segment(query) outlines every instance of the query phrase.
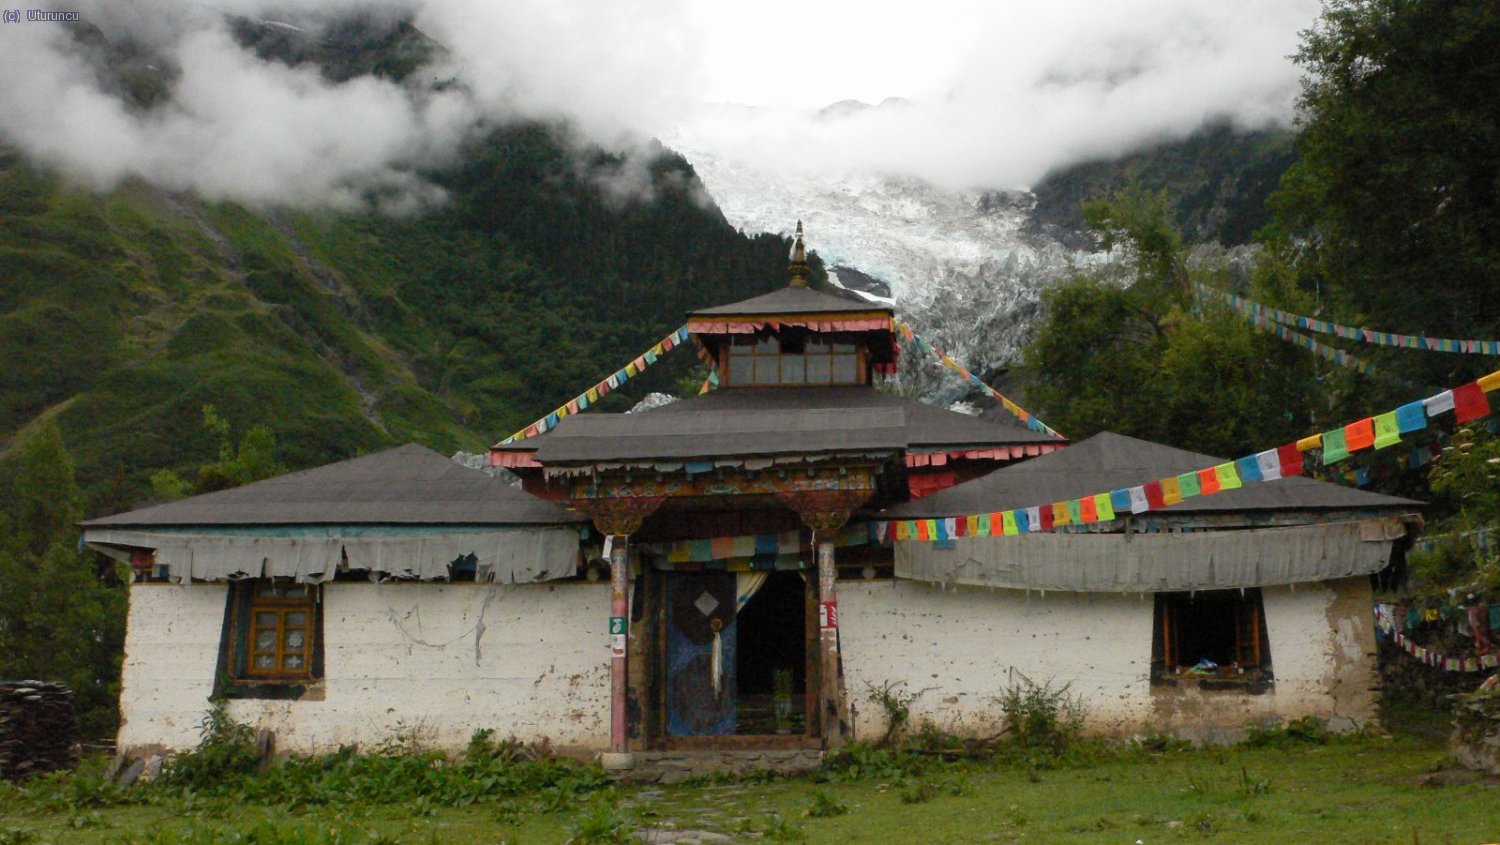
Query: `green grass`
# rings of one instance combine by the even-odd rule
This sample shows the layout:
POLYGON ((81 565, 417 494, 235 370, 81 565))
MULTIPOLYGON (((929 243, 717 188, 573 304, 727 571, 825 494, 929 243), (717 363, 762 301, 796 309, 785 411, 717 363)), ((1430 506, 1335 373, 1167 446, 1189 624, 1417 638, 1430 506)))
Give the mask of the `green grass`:
POLYGON ((543 790, 464 807, 440 806, 422 798, 376 802, 361 798, 295 810, 284 804, 159 791, 118 806, 89 806, 90 790, 53 790, 50 798, 0 786, 0 843, 136 843, 221 842, 287 843, 472 842, 610 842, 643 827, 714 831, 745 841, 805 841, 810 843, 1135 842, 1488 842, 1500 835, 1500 789, 1495 781, 1449 770, 1444 748, 1420 737, 1371 738, 1281 749, 1214 749, 1157 754, 1135 752, 1104 754, 1100 763, 1042 770, 999 763, 931 763, 891 778, 869 777, 845 782, 838 772, 801 778, 659 787, 614 786, 565 798, 543 790))

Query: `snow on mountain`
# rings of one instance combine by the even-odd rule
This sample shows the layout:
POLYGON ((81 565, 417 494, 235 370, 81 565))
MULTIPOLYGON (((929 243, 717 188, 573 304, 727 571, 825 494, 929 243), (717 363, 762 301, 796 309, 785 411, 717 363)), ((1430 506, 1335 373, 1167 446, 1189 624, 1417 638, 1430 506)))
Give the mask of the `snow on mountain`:
POLYGON ((867 175, 824 176, 801 173, 769 173, 719 154, 694 140, 689 129, 664 141, 687 158, 730 223, 750 233, 767 232, 790 234, 799 218, 803 221, 809 246, 823 258, 835 282, 879 301, 893 302, 901 319, 981 375, 1005 369, 1014 361, 1039 302, 1040 292, 1079 263, 1100 260, 1095 254, 1070 250, 1033 224, 1034 197, 1027 191, 948 191, 916 179, 867 175))

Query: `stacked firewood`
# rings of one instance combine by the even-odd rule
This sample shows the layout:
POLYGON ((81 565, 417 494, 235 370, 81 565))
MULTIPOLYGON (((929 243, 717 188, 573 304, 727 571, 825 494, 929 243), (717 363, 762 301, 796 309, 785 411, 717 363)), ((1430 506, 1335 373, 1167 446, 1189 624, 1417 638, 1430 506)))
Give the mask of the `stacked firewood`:
POLYGON ((0 681, 0 779, 17 780, 41 773, 74 767, 78 761, 77 741, 73 707, 73 694, 65 685, 36 681, 0 681))

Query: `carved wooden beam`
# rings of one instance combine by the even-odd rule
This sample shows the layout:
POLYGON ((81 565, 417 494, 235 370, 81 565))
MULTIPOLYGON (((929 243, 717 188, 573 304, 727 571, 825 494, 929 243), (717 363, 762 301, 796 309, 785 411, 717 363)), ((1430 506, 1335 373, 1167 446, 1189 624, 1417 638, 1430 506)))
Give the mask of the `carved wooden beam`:
POLYGON ((590 515, 597 530, 606 535, 628 536, 639 530, 644 520, 655 512, 665 500, 665 496, 643 496, 639 497, 622 497, 603 499, 575 500, 574 504, 590 515))
POLYGON ((816 532, 832 531, 842 527, 848 520, 853 511, 870 499, 875 491, 869 489, 853 490, 815 490, 777 493, 777 497, 792 510, 796 511, 805 525, 816 532))

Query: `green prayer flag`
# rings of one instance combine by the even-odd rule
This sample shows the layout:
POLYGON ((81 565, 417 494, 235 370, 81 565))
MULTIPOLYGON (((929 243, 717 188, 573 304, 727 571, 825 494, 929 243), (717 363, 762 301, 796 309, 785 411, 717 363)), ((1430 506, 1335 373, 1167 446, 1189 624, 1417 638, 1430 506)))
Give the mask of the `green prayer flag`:
POLYGON ((977 536, 991 536, 991 522, 989 514, 980 514, 978 518, 977 536))
POLYGON ((1015 519, 1015 515, 1013 510, 1007 510, 1002 513, 1002 524, 1003 534, 1008 535, 1014 535, 1018 533, 1018 528, 1015 519))
POLYGON ((1332 464, 1349 456, 1344 430, 1340 428, 1326 432, 1322 436, 1322 460, 1325 465, 1332 464))
POLYGON ((1201 488, 1198 476, 1196 472, 1189 472, 1177 476, 1178 483, 1181 495, 1184 499, 1196 496, 1201 495, 1201 488))
POLYGON ((1239 488, 1243 485, 1233 462, 1226 462, 1215 467, 1215 473, 1219 482, 1220 490, 1226 490, 1239 488))
POLYGON ((1110 494, 1106 493, 1102 493, 1094 496, 1098 521, 1102 522, 1114 520, 1116 517, 1112 505, 1110 494))
POLYGON ((1079 525, 1083 524, 1081 509, 1081 499, 1073 499, 1068 501, 1067 506, 1072 524, 1079 525))
POLYGON ((1379 449, 1400 443, 1400 433, 1395 410, 1374 417, 1374 427, 1375 435, 1374 448, 1379 449))

